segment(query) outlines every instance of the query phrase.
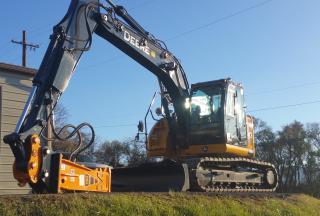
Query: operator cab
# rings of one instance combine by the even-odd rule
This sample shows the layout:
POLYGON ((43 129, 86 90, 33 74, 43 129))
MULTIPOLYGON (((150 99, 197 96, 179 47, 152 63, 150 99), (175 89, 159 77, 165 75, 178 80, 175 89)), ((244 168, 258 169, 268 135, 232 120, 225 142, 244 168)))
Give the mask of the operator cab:
POLYGON ((190 140, 192 145, 227 144, 225 143, 242 146, 246 144, 247 135, 246 126, 246 119, 245 110, 243 89, 241 85, 233 82, 231 79, 223 79, 219 80, 199 83, 191 85, 191 98, 188 98, 186 102, 186 108, 190 108, 190 140))
POLYGON ((188 147, 177 151, 174 148, 174 143, 170 143, 169 132, 169 125, 166 117, 164 115, 153 127, 148 135, 145 131, 147 152, 148 157, 160 156, 171 157, 185 157, 216 154, 239 155, 245 157, 254 157, 253 118, 245 114, 244 94, 242 86, 228 79, 222 79, 213 81, 198 83, 191 85, 190 93, 190 97, 186 98, 185 103, 185 108, 188 113, 188 147))

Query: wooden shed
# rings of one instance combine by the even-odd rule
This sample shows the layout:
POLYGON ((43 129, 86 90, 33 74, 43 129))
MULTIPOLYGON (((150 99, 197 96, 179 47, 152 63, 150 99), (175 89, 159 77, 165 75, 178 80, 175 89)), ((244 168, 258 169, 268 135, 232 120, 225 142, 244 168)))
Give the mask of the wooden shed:
POLYGON ((31 89, 32 84, 32 80, 36 72, 36 70, 29 68, 8 64, 0 63, 0 135, 1 139, 0 146, 0 194, 24 194, 29 192, 31 190, 27 187, 19 187, 16 181, 13 177, 12 170, 12 166, 14 159, 9 146, 3 142, 3 136, 9 133, 14 131, 17 122, 21 114, 28 96, 31 89))

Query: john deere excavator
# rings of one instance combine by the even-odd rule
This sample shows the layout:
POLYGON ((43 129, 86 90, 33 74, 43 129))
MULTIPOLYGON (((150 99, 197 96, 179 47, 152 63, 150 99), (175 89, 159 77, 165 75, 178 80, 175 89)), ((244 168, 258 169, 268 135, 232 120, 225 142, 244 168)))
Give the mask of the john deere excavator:
MULTIPOLYGON (((111 171, 110 167, 76 162, 75 158, 94 142, 94 128, 86 122, 77 126, 67 125, 58 131, 54 125, 54 109, 60 97, 65 90, 82 54, 90 49, 93 32, 109 42, 154 74, 159 81, 161 96, 161 108, 156 111, 161 117, 147 135, 147 152, 149 157, 162 157, 166 159, 161 162, 149 163, 136 167, 112 169, 112 191, 166 191, 170 190, 185 191, 274 191, 277 186, 277 172, 272 164, 254 160, 255 153, 253 131, 253 118, 245 115, 243 87, 228 79, 199 83, 189 86, 184 70, 177 58, 169 51, 164 43, 148 32, 131 17, 124 7, 116 5, 109 0, 105 4, 97 0, 72 0, 66 15, 53 29, 51 40, 39 69, 33 81, 33 86, 25 107, 14 132, 4 137, 4 142, 9 144, 15 157, 13 168, 15 177, 21 185, 29 184, 35 192, 42 193, 48 192, 53 193, 73 191, 110 192, 111 171), (81 145, 81 135, 76 150, 66 158, 61 154, 53 151, 46 141, 52 140, 44 134, 49 125, 51 126, 55 138, 64 140, 80 134, 79 130, 85 126, 92 130, 92 138, 86 146, 81 145), (70 135, 63 136, 68 128, 70 135)), ((142 132, 142 123, 139 128, 142 132)))

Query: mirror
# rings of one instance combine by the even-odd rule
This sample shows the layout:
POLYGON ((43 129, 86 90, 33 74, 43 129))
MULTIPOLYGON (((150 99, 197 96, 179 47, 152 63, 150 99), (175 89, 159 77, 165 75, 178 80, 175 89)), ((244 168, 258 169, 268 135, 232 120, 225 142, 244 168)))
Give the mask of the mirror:
POLYGON ((139 133, 137 133, 135 137, 135 142, 138 142, 140 139, 139 133))
POLYGON ((157 115, 158 116, 162 116, 162 110, 159 106, 158 108, 156 108, 155 112, 157 115))
POLYGON ((143 132, 144 130, 144 123, 141 121, 139 121, 137 128, 138 126, 138 130, 139 132, 143 132))

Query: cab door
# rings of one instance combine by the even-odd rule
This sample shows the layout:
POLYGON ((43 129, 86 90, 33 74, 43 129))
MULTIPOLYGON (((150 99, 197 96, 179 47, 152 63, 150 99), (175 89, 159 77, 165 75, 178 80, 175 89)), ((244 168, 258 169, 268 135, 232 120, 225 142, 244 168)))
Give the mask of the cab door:
POLYGON ((192 91, 191 103, 190 112, 191 110, 190 127, 190 140, 192 145, 220 144, 224 142, 223 123, 223 105, 222 107, 223 99, 223 95, 220 87, 214 88, 210 86, 206 86, 192 91))
POLYGON ((229 85, 226 90, 225 111, 225 134, 227 143, 232 144, 238 143, 239 142, 239 138, 237 134, 237 118, 235 110, 235 109, 236 89, 234 85, 229 85))
POLYGON ((235 93, 235 109, 236 121, 237 131, 237 135, 239 139, 240 143, 239 143, 240 145, 244 145, 247 137, 246 126, 245 106, 244 101, 244 97, 243 90, 241 87, 237 87, 235 93))

